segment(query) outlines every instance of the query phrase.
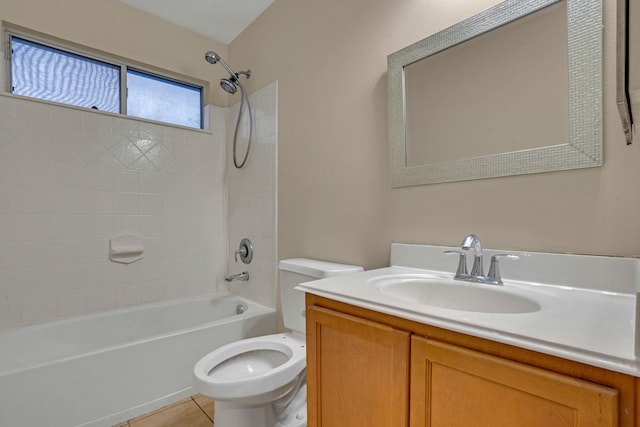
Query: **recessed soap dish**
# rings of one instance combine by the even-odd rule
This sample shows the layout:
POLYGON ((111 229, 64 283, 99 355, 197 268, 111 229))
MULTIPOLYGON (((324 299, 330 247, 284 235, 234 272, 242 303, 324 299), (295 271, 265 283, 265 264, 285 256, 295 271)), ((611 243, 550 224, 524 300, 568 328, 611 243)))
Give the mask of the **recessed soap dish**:
POLYGON ((114 262, 126 264, 130 264, 143 258, 144 247, 142 238, 139 236, 128 234, 123 234, 111 238, 110 242, 109 259, 114 262))

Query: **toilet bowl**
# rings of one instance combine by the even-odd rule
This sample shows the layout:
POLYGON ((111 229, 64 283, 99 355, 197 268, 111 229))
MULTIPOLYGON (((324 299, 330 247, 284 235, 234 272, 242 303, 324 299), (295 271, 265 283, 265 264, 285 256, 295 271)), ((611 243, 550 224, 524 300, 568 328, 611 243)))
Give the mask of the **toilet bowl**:
POLYGON ((198 390, 203 394, 220 401, 234 400, 238 403, 249 405, 261 405, 275 401, 289 393, 298 381, 298 377, 306 367, 305 335, 294 333, 263 336, 239 341, 221 347, 201 359, 194 368, 194 375, 199 383, 198 390))
POLYGON ((284 324, 291 332, 264 336, 237 341, 221 347, 207 354, 195 364, 193 375, 193 386, 198 392, 215 400, 214 421, 215 427, 303 427, 307 426, 306 411, 306 371, 305 310, 304 293, 294 289, 299 283, 361 271, 363 267, 298 258, 280 261, 281 302, 284 324))

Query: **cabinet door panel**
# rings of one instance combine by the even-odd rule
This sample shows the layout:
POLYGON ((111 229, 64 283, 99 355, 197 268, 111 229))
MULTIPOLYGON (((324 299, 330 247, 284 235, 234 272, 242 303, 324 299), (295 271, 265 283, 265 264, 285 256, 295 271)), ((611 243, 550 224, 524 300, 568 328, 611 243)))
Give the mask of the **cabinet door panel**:
POLYGON ((307 348, 308 414, 310 427, 356 427, 360 426, 375 427, 400 427, 408 425, 408 390, 409 334, 391 327, 312 305, 307 310, 307 348))
POLYGON ((425 426, 434 427, 609 427, 617 426, 617 412, 618 392, 613 389, 577 379, 455 346, 414 336, 412 340, 411 357, 411 412, 410 417, 411 427, 425 426))

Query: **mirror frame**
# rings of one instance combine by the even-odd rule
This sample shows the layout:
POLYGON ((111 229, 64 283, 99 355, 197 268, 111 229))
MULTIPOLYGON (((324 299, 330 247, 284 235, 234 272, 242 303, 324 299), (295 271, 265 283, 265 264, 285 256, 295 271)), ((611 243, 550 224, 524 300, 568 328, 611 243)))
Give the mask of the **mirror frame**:
POLYGON ((562 0, 506 0, 474 16, 387 56, 389 149, 391 177, 391 187, 399 187, 468 180, 601 166, 603 162, 602 51, 602 0, 567 0, 569 129, 568 142, 536 148, 411 167, 407 167, 405 144, 405 82, 404 67, 415 62, 532 13, 562 0))
POLYGON ((633 141, 633 119, 631 103, 628 91, 629 83, 628 69, 629 65, 628 51, 629 47, 629 13, 628 15, 629 4, 627 0, 618 0, 617 5, 617 25, 616 42, 617 46, 616 77, 617 82, 616 89, 616 101, 627 145, 630 145, 633 141))
POLYGON ((616 40, 617 46, 616 77, 617 81, 616 90, 616 101, 627 145, 631 145, 636 137, 636 127, 635 123, 640 115, 640 101, 639 91, 640 79, 634 77, 638 74, 637 63, 631 60, 631 56, 640 54, 640 44, 634 42, 636 34, 631 34, 640 22, 640 5, 634 2, 633 4, 628 0, 617 0, 617 27, 616 40))

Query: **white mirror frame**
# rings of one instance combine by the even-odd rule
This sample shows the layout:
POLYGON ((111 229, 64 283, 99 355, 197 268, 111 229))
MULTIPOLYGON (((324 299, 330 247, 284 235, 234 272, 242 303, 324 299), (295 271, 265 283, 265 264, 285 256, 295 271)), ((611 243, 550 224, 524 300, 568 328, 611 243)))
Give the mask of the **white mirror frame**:
POLYGON ((568 142, 524 150, 417 166, 407 167, 405 144, 405 120, 404 67, 415 62, 539 10, 561 0, 507 0, 499 4, 388 56, 388 106, 389 150, 392 187, 398 187, 468 180, 601 166, 603 162, 602 51, 602 0, 567 0, 568 58, 569 135, 568 142))
POLYGON ((627 0, 617 0, 617 31, 616 35, 617 49, 617 81, 616 100, 627 145, 631 145, 636 137, 636 123, 640 114, 640 79, 637 74, 640 69, 640 44, 635 41, 640 33, 636 30, 640 22, 640 3, 627 0))

